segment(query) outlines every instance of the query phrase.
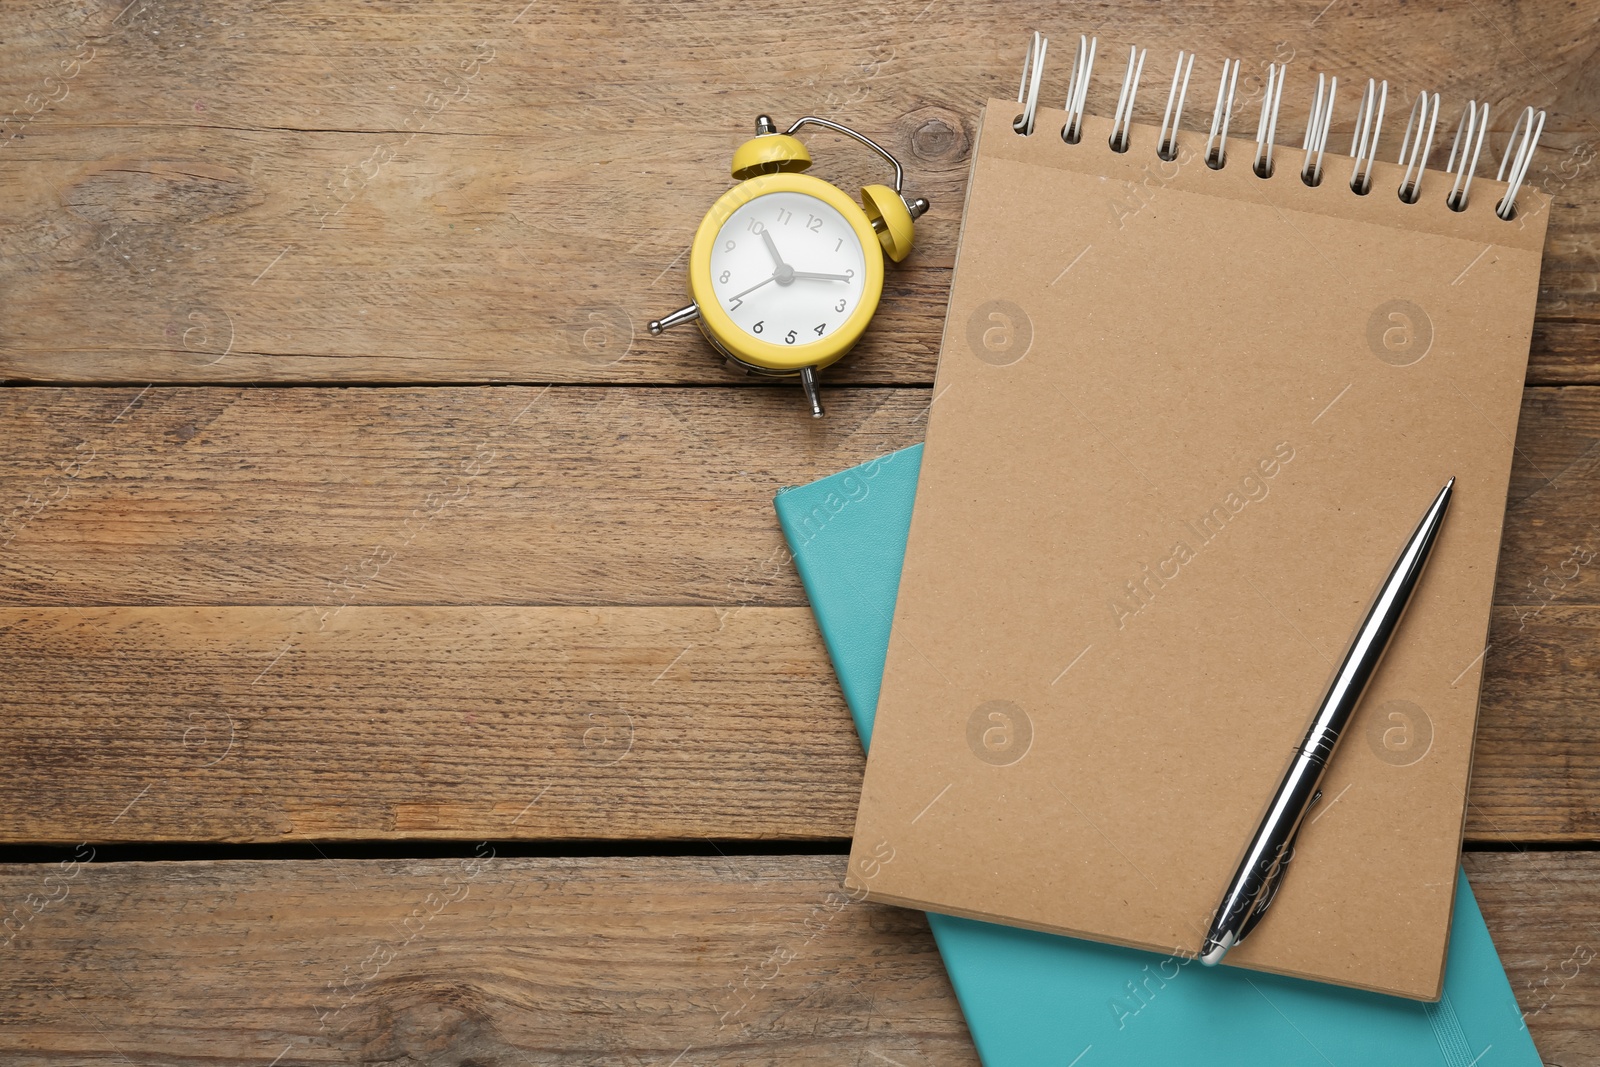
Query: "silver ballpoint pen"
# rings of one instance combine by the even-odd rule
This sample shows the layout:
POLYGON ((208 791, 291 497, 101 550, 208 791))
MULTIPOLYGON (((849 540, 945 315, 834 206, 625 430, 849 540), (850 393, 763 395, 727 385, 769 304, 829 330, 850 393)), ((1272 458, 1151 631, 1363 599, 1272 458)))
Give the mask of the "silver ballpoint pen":
POLYGON ((1443 521, 1455 480, 1453 476, 1438 494, 1400 554, 1356 634, 1282 780, 1219 905, 1202 946, 1200 958, 1203 965, 1215 965, 1257 925, 1270 905, 1293 854, 1296 835, 1309 808, 1321 797, 1320 782, 1329 760, 1386 648, 1424 568, 1443 521))

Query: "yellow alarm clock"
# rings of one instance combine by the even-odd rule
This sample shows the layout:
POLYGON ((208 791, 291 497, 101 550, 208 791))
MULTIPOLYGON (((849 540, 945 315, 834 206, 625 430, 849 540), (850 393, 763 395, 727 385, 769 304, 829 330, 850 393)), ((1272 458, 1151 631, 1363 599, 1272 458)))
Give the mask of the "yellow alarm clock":
POLYGON ((911 250, 915 220, 928 210, 928 200, 902 197, 903 170, 895 157, 871 139, 841 124, 808 115, 780 133, 766 115, 756 123, 756 136, 735 151, 730 173, 741 182, 720 196, 699 225, 690 250, 688 276, 689 305, 648 325, 653 336, 679 323, 695 320, 710 343, 734 364, 753 374, 799 377, 814 418, 824 415, 815 374, 844 356, 860 338, 878 306, 882 291, 885 255, 899 263, 911 250), (848 135, 877 153, 894 168, 894 186, 868 185, 862 189, 860 206, 834 185, 802 172, 812 164, 809 152, 793 134, 810 124, 848 135))

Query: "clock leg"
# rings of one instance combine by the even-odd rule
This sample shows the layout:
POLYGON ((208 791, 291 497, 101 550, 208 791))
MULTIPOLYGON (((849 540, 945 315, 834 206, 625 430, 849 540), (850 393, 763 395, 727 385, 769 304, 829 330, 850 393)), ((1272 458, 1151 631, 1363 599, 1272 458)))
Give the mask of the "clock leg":
POLYGON ((816 366, 807 366, 800 369, 800 381, 811 409, 812 418, 821 418, 825 414, 821 403, 819 389, 816 374, 816 366))
POLYGON ((691 304, 670 314, 659 320, 653 320, 648 325, 648 330, 653 337, 659 335, 667 328, 699 319, 699 310, 696 304, 691 304))

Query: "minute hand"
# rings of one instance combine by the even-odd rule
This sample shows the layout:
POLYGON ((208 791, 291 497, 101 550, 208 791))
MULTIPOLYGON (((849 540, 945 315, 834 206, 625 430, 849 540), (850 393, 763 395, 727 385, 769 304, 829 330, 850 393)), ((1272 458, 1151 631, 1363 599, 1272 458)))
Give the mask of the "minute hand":
POLYGON ((848 281, 852 279, 850 275, 814 272, 799 271, 793 271, 793 277, 797 279, 824 280, 848 281))
POLYGON ((748 294, 772 282, 778 280, 778 273, 774 274, 742 291, 727 298, 730 302, 739 300, 748 294))

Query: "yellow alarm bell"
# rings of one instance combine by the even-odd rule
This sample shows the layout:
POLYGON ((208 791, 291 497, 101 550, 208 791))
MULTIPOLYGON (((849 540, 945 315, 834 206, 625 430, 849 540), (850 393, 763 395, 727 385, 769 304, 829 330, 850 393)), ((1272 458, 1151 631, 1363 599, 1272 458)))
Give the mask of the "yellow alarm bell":
POLYGON ((884 255, 898 263, 911 251, 915 220, 929 208, 926 199, 902 196, 903 170, 895 157, 871 139, 841 124, 807 115, 781 134, 766 115, 757 119, 756 136, 735 151, 730 172, 740 183, 720 196, 700 223, 691 246, 688 273, 689 305, 648 325, 653 336, 674 325, 694 320, 715 349, 749 373, 799 377, 814 418, 823 416, 815 373, 844 356, 859 339, 876 310, 882 293, 884 255), (862 189, 860 206, 834 185, 800 172, 811 166, 810 153, 793 134, 806 125, 817 125, 847 135, 873 150, 894 168, 893 186, 869 185, 862 189))

